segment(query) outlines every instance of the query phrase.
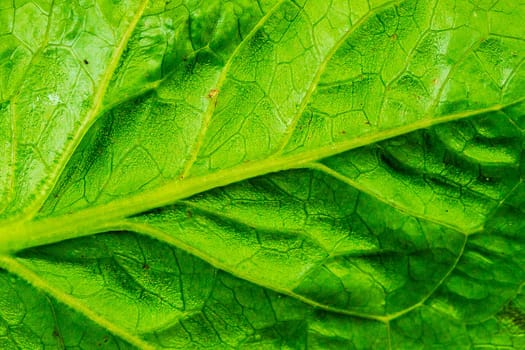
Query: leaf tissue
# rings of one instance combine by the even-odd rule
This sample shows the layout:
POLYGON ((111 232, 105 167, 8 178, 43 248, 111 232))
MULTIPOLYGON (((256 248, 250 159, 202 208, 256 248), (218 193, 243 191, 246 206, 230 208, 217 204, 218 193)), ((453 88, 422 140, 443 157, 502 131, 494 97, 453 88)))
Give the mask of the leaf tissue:
POLYGON ((0 349, 525 349, 525 336, 525 186, 525 1, 521 0, 170 0, 0 0, 0 349))

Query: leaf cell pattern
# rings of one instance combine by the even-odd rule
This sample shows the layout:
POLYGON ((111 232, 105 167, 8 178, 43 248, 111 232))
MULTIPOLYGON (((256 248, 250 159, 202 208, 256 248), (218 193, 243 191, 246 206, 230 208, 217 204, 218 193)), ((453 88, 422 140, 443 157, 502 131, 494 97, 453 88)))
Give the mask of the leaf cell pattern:
POLYGON ((524 348, 524 225, 525 38, 523 1, 379 0, 139 1, 16 1, 0 0, 0 268, 0 348, 119 349, 282 348, 473 349, 524 348))

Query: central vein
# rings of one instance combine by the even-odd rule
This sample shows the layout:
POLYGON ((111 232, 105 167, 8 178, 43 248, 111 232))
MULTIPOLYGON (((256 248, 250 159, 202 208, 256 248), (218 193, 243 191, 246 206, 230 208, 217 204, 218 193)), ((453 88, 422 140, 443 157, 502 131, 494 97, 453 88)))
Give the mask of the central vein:
POLYGON ((28 248, 98 233, 110 228, 115 230, 115 223, 124 218, 146 211, 171 204, 181 199, 215 188, 269 173, 296 168, 307 167, 309 163, 359 147, 441 123, 467 118, 472 116, 502 109, 507 106, 495 105, 489 108, 449 115, 437 118, 424 118, 409 125, 381 131, 353 139, 344 141, 331 145, 294 154, 268 158, 260 161, 247 163, 240 166, 225 169, 199 177, 191 177, 181 180, 175 180, 157 188, 133 195, 115 200, 106 204, 80 210, 71 214, 28 221, 6 223, 0 226, 0 253, 13 252, 28 248))

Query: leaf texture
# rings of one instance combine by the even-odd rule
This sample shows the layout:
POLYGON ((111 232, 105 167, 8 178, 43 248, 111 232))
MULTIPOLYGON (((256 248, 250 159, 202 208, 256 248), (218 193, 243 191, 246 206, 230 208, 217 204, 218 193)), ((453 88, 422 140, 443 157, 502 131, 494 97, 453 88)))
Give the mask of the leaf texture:
POLYGON ((524 220, 525 38, 525 1, 398 0, 352 1, 265 0, 255 1, 15 1, 0 0, 0 269, 0 347, 7 349, 127 349, 276 348, 299 349, 454 349, 521 348, 525 346, 523 284, 525 280, 523 225, 524 220))

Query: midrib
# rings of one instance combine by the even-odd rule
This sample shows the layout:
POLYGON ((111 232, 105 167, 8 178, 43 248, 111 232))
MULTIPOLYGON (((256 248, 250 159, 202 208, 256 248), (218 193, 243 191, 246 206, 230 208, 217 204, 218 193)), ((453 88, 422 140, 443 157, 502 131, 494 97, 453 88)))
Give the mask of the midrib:
POLYGON ((497 105, 487 108, 459 113, 436 118, 427 117, 409 125, 380 131, 372 135, 368 135, 303 152, 289 155, 275 155, 264 160, 245 163, 241 165, 198 177, 192 177, 182 180, 175 180, 155 189, 82 210, 73 213, 33 221, 0 223, 0 253, 13 252, 28 248, 94 234, 113 227, 122 219, 149 210, 171 204, 181 199, 215 188, 270 173, 296 168, 306 167, 309 163, 359 147, 442 123, 463 119, 476 115, 500 110, 510 105, 525 101, 525 97, 508 105, 497 105))

